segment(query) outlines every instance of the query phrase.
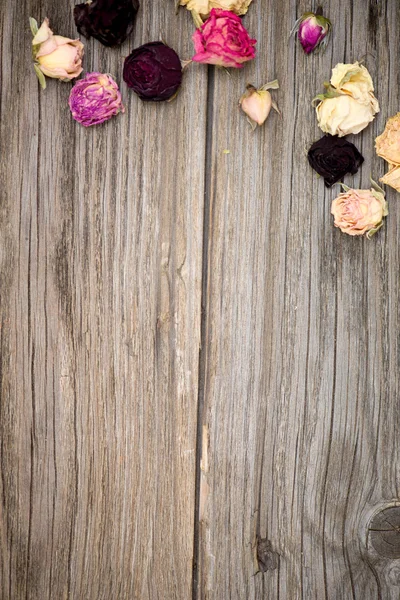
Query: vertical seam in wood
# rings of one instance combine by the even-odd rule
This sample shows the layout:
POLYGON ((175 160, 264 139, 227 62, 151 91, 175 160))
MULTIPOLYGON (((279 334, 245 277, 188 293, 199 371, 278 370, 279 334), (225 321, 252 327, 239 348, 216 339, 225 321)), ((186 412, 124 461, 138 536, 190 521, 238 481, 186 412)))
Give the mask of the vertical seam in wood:
POLYGON ((201 303, 200 341, 198 371, 197 429, 196 438, 195 479, 195 493, 193 554, 192 589, 192 600, 197 600, 199 596, 198 583, 198 563, 200 551, 200 487, 202 447, 202 432, 204 412, 205 394, 206 348, 206 337, 208 306, 208 259, 209 253, 208 249, 210 221, 210 206, 212 147, 212 134, 214 87, 215 74, 213 66, 208 66, 206 104, 206 125, 205 130, 206 134, 205 147, 204 176, 203 232, 202 249, 202 280, 201 303))

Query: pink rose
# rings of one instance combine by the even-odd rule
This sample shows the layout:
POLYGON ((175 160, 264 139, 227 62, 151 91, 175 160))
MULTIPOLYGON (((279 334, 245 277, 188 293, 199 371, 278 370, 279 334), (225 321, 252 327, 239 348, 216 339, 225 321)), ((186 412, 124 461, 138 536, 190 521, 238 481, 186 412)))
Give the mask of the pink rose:
POLYGON ((354 236, 366 234, 370 237, 383 225, 383 217, 388 215, 387 205, 383 191, 376 189, 367 190, 353 189, 348 188, 346 192, 340 194, 332 203, 331 212, 334 217, 334 223, 336 227, 340 228, 342 232, 354 236))
POLYGON ((232 12, 219 9, 212 9, 209 17, 201 27, 197 29, 193 35, 193 39, 196 53, 191 60, 197 62, 211 64, 227 67, 241 68, 244 62, 255 58, 255 48, 256 40, 250 38, 248 32, 243 26, 240 18, 232 12))

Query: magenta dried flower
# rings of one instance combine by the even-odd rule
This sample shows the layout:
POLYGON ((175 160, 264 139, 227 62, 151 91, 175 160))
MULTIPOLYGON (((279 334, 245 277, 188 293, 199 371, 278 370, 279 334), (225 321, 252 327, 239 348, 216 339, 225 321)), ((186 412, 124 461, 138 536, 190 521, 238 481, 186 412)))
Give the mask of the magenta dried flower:
POLYGON ((118 86, 110 75, 93 72, 88 74, 82 79, 77 81, 71 91, 69 99, 69 105, 73 118, 81 124, 86 127, 102 123, 110 119, 115 115, 125 110, 121 99, 121 95, 118 86))
POLYGON ((133 29, 134 22, 140 5, 138 0, 88 0, 87 2, 74 6, 74 15, 75 23, 80 34, 88 38, 93 37, 106 46, 114 46, 122 44, 133 29))
POLYGON ((152 42, 143 45, 133 50, 131 54, 125 59, 123 71, 123 79, 127 84, 142 100, 161 101, 170 99, 178 90, 181 84, 182 78, 182 66, 178 55, 173 49, 161 42, 152 42))
POLYGON ((323 16, 321 7, 318 7, 316 13, 311 12, 305 13, 297 20, 291 34, 297 33, 297 37, 301 44, 305 53, 308 54, 319 48, 325 49, 327 44, 332 26, 330 20, 323 16))

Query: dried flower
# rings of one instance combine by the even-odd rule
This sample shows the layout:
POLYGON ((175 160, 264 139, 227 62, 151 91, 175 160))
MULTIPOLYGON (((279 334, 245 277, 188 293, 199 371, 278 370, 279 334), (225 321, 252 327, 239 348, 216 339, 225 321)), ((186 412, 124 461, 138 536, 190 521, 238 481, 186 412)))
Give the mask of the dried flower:
POLYGON ((400 192, 400 166, 394 165, 391 168, 380 180, 383 183, 390 186, 396 190, 396 191, 400 192))
POLYGON ((127 85, 135 91, 142 100, 161 101, 170 99, 178 90, 181 84, 182 78, 182 66, 179 57, 173 49, 161 42, 152 42, 141 46, 135 50, 125 59, 123 73, 123 78, 127 85))
POLYGON ((301 44, 305 53, 308 54, 318 49, 325 49, 328 41, 332 26, 331 21, 322 15, 322 9, 320 6, 315 13, 311 12, 304 13, 296 22, 292 30, 291 35, 297 32, 297 37, 301 44))
POLYGON ((335 136, 325 135, 311 146, 308 152, 308 159, 311 166, 316 172, 324 178, 326 187, 330 187, 348 173, 354 175, 358 170, 364 159, 358 150, 353 144, 342 138, 335 136))
POLYGON ((253 129, 258 125, 262 125, 264 123, 268 116, 272 107, 279 113, 279 109, 272 99, 269 89, 275 89, 279 88, 279 84, 277 80, 274 80, 257 89, 251 84, 247 85, 246 91, 239 100, 239 104, 248 117, 248 119, 253 129))
POLYGON ((353 189, 343 186, 346 191, 340 194, 332 203, 331 213, 334 215, 334 223, 336 227, 340 228, 342 232, 354 236, 365 234, 369 238, 377 232, 383 224, 383 219, 388 213, 387 205, 383 190, 373 182, 373 187, 369 190, 353 189))
POLYGON ((180 0, 180 5, 186 6, 188 10, 194 11, 204 18, 208 17, 210 12, 214 8, 221 9, 232 12, 238 15, 245 15, 252 0, 180 0))
POLYGON ((35 72, 43 89, 46 87, 45 75, 51 78, 56 78, 64 81, 68 81, 79 76, 82 71, 82 59, 84 51, 84 47, 80 40, 75 40, 54 34, 49 27, 49 21, 46 17, 39 29, 35 19, 30 18, 30 24, 32 33, 34 37, 32 41, 35 72))
POLYGON ((383 133, 375 139, 375 144, 377 155, 381 157, 391 164, 394 165, 400 165, 400 112, 388 119, 383 133))
POLYGON ((239 68, 243 67, 243 63, 252 59, 255 57, 255 48, 256 40, 250 38, 239 17, 231 12, 218 9, 212 9, 209 17, 203 25, 197 29, 193 35, 193 39, 195 48, 195 54, 191 60, 202 63, 211 64, 227 67, 234 67, 239 68))
POLYGON ((122 44, 133 29, 134 22, 140 5, 138 0, 88 0, 84 3, 74 6, 74 17, 76 26, 80 34, 88 38, 93 37, 106 46, 114 46, 122 44))
POLYGON ((110 75, 96 72, 86 74, 85 78, 77 81, 71 91, 69 99, 69 105, 73 118, 81 124, 86 127, 102 123, 110 119, 120 112, 124 112, 121 96, 118 86, 110 75))
POLYGON ((374 119, 374 115, 379 111, 379 104, 373 93, 374 89, 370 74, 365 67, 357 62, 353 64, 337 64, 333 70, 330 83, 325 83, 326 92, 315 97, 312 103, 317 103, 316 110, 319 125, 323 132, 341 137, 351 133, 355 134, 361 131, 374 119))

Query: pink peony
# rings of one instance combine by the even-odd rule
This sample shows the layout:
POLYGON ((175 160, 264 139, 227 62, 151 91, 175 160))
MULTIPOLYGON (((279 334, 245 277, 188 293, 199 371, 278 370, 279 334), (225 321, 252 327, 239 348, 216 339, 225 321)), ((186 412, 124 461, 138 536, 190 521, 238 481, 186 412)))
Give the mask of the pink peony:
POLYGON ((256 40, 250 38, 248 32, 243 26, 240 18, 232 12, 219 9, 212 9, 209 17, 201 27, 197 29, 193 35, 193 39, 196 53, 191 60, 197 62, 211 64, 227 67, 241 68, 244 62, 251 60, 255 57, 255 48, 256 40))
POLYGON ((108 120, 113 116, 125 110, 122 104, 121 95, 117 84, 110 75, 93 72, 87 74, 84 79, 78 80, 70 92, 69 103, 73 118, 85 127, 102 123, 108 120))

